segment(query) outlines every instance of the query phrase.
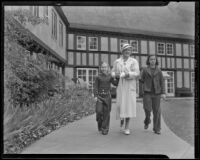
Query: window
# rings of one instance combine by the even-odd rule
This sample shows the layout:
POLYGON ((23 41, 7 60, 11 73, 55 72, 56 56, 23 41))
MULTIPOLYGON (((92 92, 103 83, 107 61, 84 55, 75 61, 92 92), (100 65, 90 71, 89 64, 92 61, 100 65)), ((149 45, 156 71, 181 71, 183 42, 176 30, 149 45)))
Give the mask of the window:
POLYGON ((101 37, 101 51, 108 51, 108 38, 106 37, 101 37))
POLYGON ((195 84, 195 73, 193 72, 191 72, 191 91, 194 92, 195 84))
POLYGON ((110 38, 110 44, 111 52, 117 52, 118 50, 117 45, 118 47, 117 43, 118 45, 117 40, 117 38, 110 38))
POLYGON ((99 65, 99 55, 100 54, 96 53, 94 55, 94 65, 97 66, 99 65))
POLYGON ((141 53, 143 54, 147 54, 147 41, 142 40, 141 43, 141 53))
POLYGON ((176 67, 178 68, 182 68, 182 59, 180 58, 176 58, 176 67))
POLYGON ((178 56, 182 56, 182 52, 181 45, 182 44, 178 43, 176 45, 176 55, 178 56))
POLYGON ((141 56, 141 67, 145 67, 146 65, 147 56, 141 56))
POLYGON ((184 56, 189 56, 189 45, 187 44, 183 44, 183 51, 184 55, 183 53, 184 56))
POLYGON ((77 52, 76 55, 76 65, 81 65, 81 53, 77 52))
POLYGON ((173 44, 169 43, 167 43, 166 46, 166 54, 169 55, 173 55, 173 44))
POLYGON ((48 6, 44 6, 43 10, 44 16, 44 17, 48 22, 48 6))
POLYGON ((191 64, 191 69, 194 69, 194 59, 192 59, 190 60, 191 64))
POLYGON ((89 37, 89 50, 92 50, 95 51, 93 50, 97 51, 98 49, 98 38, 96 37, 89 37))
POLYGON ((74 49, 74 34, 68 34, 68 49, 74 49))
POLYGON ((177 71, 177 86, 178 88, 182 88, 182 72, 181 71, 177 71))
POLYGON ((190 83, 189 82, 189 73, 190 72, 186 71, 184 73, 184 87, 189 88, 190 83))
POLYGON ((57 16, 54 10, 52 10, 52 37, 53 39, 57 39, 57 16))
POLYGON ((155 50, 155 41, 149 41, 149 53, 151 54, 155 54, 156 53, 155 50))
POLYGON ((77 49, 82 50, 86 50, 86 37, 84 36, 77 36, 77 49))
POLYGON ((184 59, 184 67, 185 69, 189 69, 189 59, 184 59))
POLYGON ((193 57, 194 57, 194 45, 190 45, 190 56, 193 57))
POLYGON ((93 53, 89 53, 89 65, 91 65, 92 67, 93 63, 93 56, 94 54, 93 53))
POLYGON ((107 62, 105 63, 109 64, 108 61, 108 54, 101 54, 101 62, 107 62))
POLYGON ((162 68, 165 68, 165 58, 164 57, 160 58, 162 59, 162 68))
POLYGON ((60 20, 59 22, 59 46, 63 47, 63 33, 64 35, 63 30, 63 24, 60 20))
POLYGON ((74 53, 72 52, 68 52, 68 64, 73 65, 74 63, 74 53))
POLYGON ((157 43, 157 54, 161 54, 161 55, 165 54, 165 44, 163 43, 157 43))
POLYGON ((138 53, 138 41, 136 40, 130 40, 130 43, 133 48, 133 53, 138 53))
POLYGON ((121 49, 124 43, 128 43, 128 40, 120 39, 120 52, 121 50, 121 49))

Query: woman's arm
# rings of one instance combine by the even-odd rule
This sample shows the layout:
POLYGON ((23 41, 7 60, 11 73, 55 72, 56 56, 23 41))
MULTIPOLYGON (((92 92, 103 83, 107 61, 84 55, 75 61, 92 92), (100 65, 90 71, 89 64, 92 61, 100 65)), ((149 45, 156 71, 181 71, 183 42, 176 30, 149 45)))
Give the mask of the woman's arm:
MULTIPOLYGON (((128 72, 128 76, 124 76, 127 77, 129 79, 138 78, 140 74, 139 67, 137 60, 135 60, 131 65, 130 71, 128 72)), ((126 72, 125 73, 126 75, 126 72)))

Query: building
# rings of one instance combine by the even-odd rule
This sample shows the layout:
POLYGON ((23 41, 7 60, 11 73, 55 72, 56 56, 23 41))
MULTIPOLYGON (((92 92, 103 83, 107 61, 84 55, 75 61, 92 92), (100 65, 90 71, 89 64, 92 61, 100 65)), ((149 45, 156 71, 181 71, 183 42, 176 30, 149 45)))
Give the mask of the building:
MULTIPOLYGON (((31 49, 29 49, 27 53, 29 53, 32 57, 36 59, 37 58, 37 54, 40 53, 44 54, 48 56, 50 61, 47 65, 48 68, 51 68, 59 73, 63 74, 63 76, 65 72, 66 52, 66 44, 67 42, 66 37, 67 29, 69 24, 61 8, 60 7, 52 6, 4 6, 5 11, 8 10, 17 10, 21 9, 24 10, 29 10, 33 16, 39 17, 45 19, 45 23, 41 23, 37 25, 33 25, 29 22, 25 27, 25 29, 28 30, 33 40, 31 49)), ((18 23, 18 21, 15 22, 18 23)))
MULTIPOLYGON (((133 56, 138 60, 140 68, 144 67, 146 64, 146 59, 148 54, 154 54, 158 55, 159 65, 163 71, 166 71, 172 78, 166 80, 166 90, 168 96, 179 96, 194 93, 194 34, 191 28, 195 26, 191 23, 188 28, 180 26, 185 24, 176 17, 171 19, 167 22, 163 21, 162 16, 156 19, 155 15, 162 12, 167 13, 167 8, 151 8, 151 13, 155 14, 150 16, 150 8, 145 10, 146 15, 141 15, 142 11, 140 7, 129 9, 121 7, 82 7, 65 7, 62 8, 70 24, 70 26, 67 32, 68 41, 67 46, 67 66, 64 73, 72 78, 81 78, 92 85, 90 87, 91 90, 94 79, 98 72, 98 68, 101 61, 105 61, 112 66, 114 60, 120 56, 120 48, 125 41, 133 45, 133 56), (146 16, 146 17, 141 24, 137 24, 142 20, 137 18, 146 16), (151 24, 149 27, 147 23, 151 24), (135 25, 137 29, 133 28, 135 25)), ((171 15, 167 15, 169 20, 171 15)))
MULTIPOLYGON (((124 42, 130 43, 133 47, 133 56, 138 60, 140 68, 146 66, 146 59, 148 54, 154 54, 158 55, 159 64, 162 70, 169 74, 171 78, 166 80, 166 90, 168 96, 179 96, 194 93, 194 59, 195 55, 194 51, 194 22, 191 17, 181 17, 179 13, 186 13, 185 9, 179 12, 172 6, 169 5, 164 7, 151 7, 145 8, 145 12, 141 7, 110 7, 106 6, 102 7, 74 6, 64 6, 60 7, 56 6, 23 6, 31 11, 33 15, 47 18, 47 23, 34 27, 30 25, 26 27, 32 34, 35 41, 35 49, 30 53, 34 55, 39 52, 52 56, 52 62, 48 67, 54 68, 64 75, 73 79, 80 78, 89 84, 89 89, 93 90, 94 77, 98 74, 98 69, 101 61, 105 61, 112 67, 114 60, 120 56, 120 48, 124 42)), ((137 93, 140 94, 141 87, 138 86, 137 93)), ((14 7, 7 6, 8 10, 14 7)))

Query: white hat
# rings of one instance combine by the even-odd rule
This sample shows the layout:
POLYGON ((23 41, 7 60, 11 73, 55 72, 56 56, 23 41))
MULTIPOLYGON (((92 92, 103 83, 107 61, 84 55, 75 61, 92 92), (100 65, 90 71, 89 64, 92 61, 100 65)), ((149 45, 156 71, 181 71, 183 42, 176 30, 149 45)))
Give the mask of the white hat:
POLYGON ((132 46, 130 44, 126 43, 124 44, 123 45, 121 49, 121 52, 126 49, 128 48, 132 48, 132 46))

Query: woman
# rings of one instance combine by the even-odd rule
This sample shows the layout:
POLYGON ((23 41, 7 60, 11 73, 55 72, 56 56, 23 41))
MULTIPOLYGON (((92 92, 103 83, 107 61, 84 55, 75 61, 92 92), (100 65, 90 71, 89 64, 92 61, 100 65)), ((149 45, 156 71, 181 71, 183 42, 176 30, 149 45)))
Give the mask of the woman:
POLYGON ((154 133, 159 134, 161 134, 161 114, 160 99, 161 97, 165 99, 165 92, 164 79, 162 73, 162 72, 158 67, 158 61, 156 56, 154 55, 149 55, 146 62, 147 66, 147 67, 142 69, 141 74, 140 80, 143 84, 143 93, 144 91, 143 98, 143 106, 145 114, 144 127, 144 129, 148 129, 148 125, 149 125, 151 121, 150 118, 151 111, 153 110, 153 129, 154 133))
POLYGON ((124 133, 124 134, 129 135, 130 133, 129 124, 130 118, 135 117, 136 117, 136 80, 139 75, 140 72, 138 63, 136 59, 130 57, 131 52, 133 47, 128 44, 124 44, 121 50, 122 56, 114 62, 112 71, 111 75, 114 77, 120 77, 117 89, 116 108, 117 106, 117 119, 121 119, 120 123, 121 129, 124 133), (123 128, 124 122, 125 124, 125 128, 123 128))
POLYGON ((111 88, 111 83, 116 86, 117 81, 114 80, 114 78, 112 78, 109 71, 110 71, 109 66, 107 63, 103 62, 100 67, 100 72, 99 76, 96 77, 94 85, 94 94, 96 102, 96 119, 99 132, 103 134, 103 135, 107 135, 109 131, 110 114, 111 110, 111 92, 110 94, 111 88))

